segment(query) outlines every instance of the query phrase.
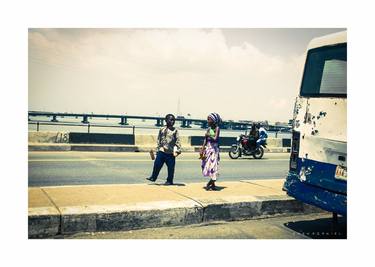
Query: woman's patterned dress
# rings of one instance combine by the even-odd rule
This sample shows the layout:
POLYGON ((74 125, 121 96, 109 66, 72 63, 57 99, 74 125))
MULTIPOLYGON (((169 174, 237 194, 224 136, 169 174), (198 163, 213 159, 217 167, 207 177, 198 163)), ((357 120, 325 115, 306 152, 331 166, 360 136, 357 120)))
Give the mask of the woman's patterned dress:
POLYGON ((201 164, 203 176, 208 177, 213 180, 217 180, 216 179, 219 174, 218 167, 220 159, 219 150, 219 137, 218 135, 217 140, 214 139, 214 135, 210 135, 210 137, 205 137, 207 138, 206 143, 206 147, 204 152, 204 156, 201 164))

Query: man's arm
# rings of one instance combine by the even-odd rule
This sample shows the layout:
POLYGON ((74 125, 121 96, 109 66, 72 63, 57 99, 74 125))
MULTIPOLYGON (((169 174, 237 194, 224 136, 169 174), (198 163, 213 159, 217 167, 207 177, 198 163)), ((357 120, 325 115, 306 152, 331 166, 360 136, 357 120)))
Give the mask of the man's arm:
POLYGON ((162 129, 160 129, 158 134, 157 141, 157 146, 156 151, 158 151, 160 146, 161 146, 161 137, 162 129))
POLYGON ((175 134, 176 138, 176 142, 175 145, 176 145, 179 152, 181 149, 181 142, 178 130, 177 129, 175 134))

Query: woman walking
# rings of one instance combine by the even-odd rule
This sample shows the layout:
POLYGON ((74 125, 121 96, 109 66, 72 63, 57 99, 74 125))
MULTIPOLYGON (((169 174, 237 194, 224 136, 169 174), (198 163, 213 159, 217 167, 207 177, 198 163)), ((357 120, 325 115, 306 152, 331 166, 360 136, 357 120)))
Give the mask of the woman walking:
POLYGON ((209 126, 205 135, 204 141, 201 150, 202 168, 202 172, 203 176, 211 178, 210 179, 206 186, 206 190, 216 190, 215 184, 218 174, 218 165, 220 160, 219 149, 219 138, 220 130, 219 125, 221 121, 220 115, 216 113, 212 113, 208 115, 207 121, 209 126))

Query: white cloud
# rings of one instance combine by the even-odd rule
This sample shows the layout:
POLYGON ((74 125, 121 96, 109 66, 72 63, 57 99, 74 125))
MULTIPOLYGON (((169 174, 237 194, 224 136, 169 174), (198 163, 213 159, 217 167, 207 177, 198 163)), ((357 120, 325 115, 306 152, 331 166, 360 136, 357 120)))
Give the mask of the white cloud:
POLYGON ((144 114, 151 115, 157 113, 177 112, 177 98, 181 98, 181 112, 191 113, 193 117, 204 118, 211 110, 216 110, 226 119, 288 120, 292 115, 293 102, 297 91, 300 78, 301 58, 274 57, 264 54, 250 43, 244 43, 240 46, 227 47, 224 34, 219 30, 179 29, 161 30, 123 30, 117 29, 109 30, 34 30, 29 32, 29 110, 73 111, 80 112, 144 114))

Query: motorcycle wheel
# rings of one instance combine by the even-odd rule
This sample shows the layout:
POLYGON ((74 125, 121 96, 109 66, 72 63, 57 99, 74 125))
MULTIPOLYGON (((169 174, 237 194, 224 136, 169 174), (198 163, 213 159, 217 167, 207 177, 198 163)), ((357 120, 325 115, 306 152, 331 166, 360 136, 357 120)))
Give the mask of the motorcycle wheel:
POLYGON ((239 158, 240 154, 240 150, 238 146, 232 146, 229 152, 229 156, 231 159, 235 159, 239 158))
POLYGON ((258 147, 260 148, 257 148, 253 154, 253 157, 256 159, 261 159, 263 157, 264 153, 264 149, 262 147, 258 147))

